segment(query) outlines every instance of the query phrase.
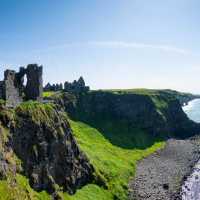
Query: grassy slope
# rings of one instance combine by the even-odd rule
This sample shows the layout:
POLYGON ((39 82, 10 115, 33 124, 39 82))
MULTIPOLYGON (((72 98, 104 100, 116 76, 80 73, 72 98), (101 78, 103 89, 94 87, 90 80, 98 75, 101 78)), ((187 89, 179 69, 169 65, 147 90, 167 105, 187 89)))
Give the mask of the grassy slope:
POLYGON ((0 181, 0 200, 31 200, 51 200, 50 196, 45 192, 41 192, 39 193, 34 191, 30 186, 26 177, 23 176, 18 174, 15 178, 16 181, 16 183, 14 183, 12 179, 15 177, 11 177, 7 179, 9 180, 4 180, 0 181))
POLYGON ((94 166, 96 170, 97 174, 103 177, 105 181, 108 188, 106 191, 104 189, 94 185, 89 185, 78 191, 76 195, 72 199, 78 200, 79 199, 93 199, 98 200, 105 199, 109 200, 114 199, 126 199, 127 195, 127 188, 130 177, 134 175, 134 171, 135 167, 137 161, 148 155, 158 149, 164 147, 164 142, 160 142, 156 143, 151 147, 144 150, 133 149, 129 150, 112 145, 109 141, 104 138, 102 134, 98 130, 91 127, 86 124, 79 122, 70 121, 73 131, 78 143, 83 151, 85 152, 94 166), (90 197, 92 193, 95 197, 91 198, 90 197))
MULTIPOLYGON (((155 142, 155 138, 152 138, 151 136, 140 130, 128 129, 126 124, 117 124, 111 119, 108 121, 95 121, 95 127, 101 127, 101 131, 85 123, 77 121, 70 121, 73 132, 81 149, 85 152, 93 165, 97 173, 104 179, 107 186, 106 190, 96 185, 88 185, 77 192, 72 198, 73 200, 84 199, 82 200, 92 199, 99 200, 103 199, 108 200, 118 199, 123 200, 127 199, 128 187, 128 182, 130 177, 134 176, 137 161, 157 150, 164 147, 165 142, 155 142), (114 141, 122 147, 117 146, 109 141, 114 141)), ((131 90, 109 91, 118 94, 131 93, 150 96, 157 107, 158 111, 168 106, 168 96, 166 99, 160 98, 160 92, 156 90, 137 89, 135 90, 131 90)))

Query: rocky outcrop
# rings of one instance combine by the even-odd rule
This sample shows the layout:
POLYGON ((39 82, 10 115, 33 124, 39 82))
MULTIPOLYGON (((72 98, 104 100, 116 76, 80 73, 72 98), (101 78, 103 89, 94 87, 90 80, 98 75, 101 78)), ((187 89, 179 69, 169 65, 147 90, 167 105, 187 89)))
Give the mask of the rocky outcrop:
POLYGON ((29 177, 31 185, 36 191, 46 190, 51 193, 56 190, 56 184, 71 194, 75 192, 80 187, 90 182, 93 178, 93 168, 84 154, 80 151, 72 134, 69 124, 65 115, 60 113, 49 104, 32 103, 28 102, 23 104, 16 108, 16 112, 15 123, 12 128, 12 137, 14 150, 18 156, 22 161, 25 175, 29 177))
MULTIPOLYGON (((9 131, 9 127, 11 123, 12 119, 12 112, 10 112, 10 110, 5 107, 5 103, 4 102, 0 102, 0 180, 6 180, 10 175, 11 173, 14 177, 15 176, 17 171, 19 172, 21 169, 19 162, 17 162, 17 158, 14 152, 12 147, 11 136, 9 131)), ((10 180, 13 184, 12 179, 10 179, 10 180)))
POLYGON ((14 153, 13 153, 12 149, 9 144, 9 139, 7 133, 7 131, 2 127, 4 126, 0 125, 0 180, 5 179, 6 179, 9 173, 17 174, 16 173, 16 166, 13 162, 11 165, 10 161, 10 157, 13 156, 14 153))
POLYGON ((14 188, 18 187, 17 177, 17 173, 25 175, 29 180, 31 187, 37 191, 47 190, 52 196, 53 199, 59 199, 58 191, 66 191, 70 194, 73 194, 79 188, 92 181, 93 181, 93 168, 84 154, 79 148, 74 138, 66 115, 57 111, 52 104, 43 104, 36 102, 29 102, 23 103, 14 110, 6 107, 5 102, 1 100, 0 103, 0 181, 3 180, 14 188))

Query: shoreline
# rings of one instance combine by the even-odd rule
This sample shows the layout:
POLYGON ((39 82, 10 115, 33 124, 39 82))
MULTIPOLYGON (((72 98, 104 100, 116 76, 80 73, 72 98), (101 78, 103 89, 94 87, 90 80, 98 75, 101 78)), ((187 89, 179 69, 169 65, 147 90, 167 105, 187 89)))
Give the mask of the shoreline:
POLYGON ((165 148, 157 151, 146 158, 138 162, 136 169, 136 173, 134 178, 129 182, 129 199, 132 200, 134 199, 139 200, 180 200, 181 198, 180 192, 182 185, 187 178, 187 177, 191 175, 193 168, 200 158, 200 153, 199 149, 200 145, 200 137, 196 136, 186 140, 170 139, 166 142, 165 148))

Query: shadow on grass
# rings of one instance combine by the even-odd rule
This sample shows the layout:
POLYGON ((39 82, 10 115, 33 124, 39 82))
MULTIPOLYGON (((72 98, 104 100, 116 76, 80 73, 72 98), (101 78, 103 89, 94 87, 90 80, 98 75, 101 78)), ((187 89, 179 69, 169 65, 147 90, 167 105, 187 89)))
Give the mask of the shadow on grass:
POLYGON ((75 118, 71 116, 69 117, 75 121, 80 121, 85 123, 95 128, 111 143, 116 146, 127 149, 134 149, 134 148, 143 150, 151 146, 156 142, 164 141, 162 140, 164 139, 160 137, 156 137, 151 134, 146 131, 148 130, 143 130, 132 126, 128 123, 125 121, 116 121, 109 119, 88 119, 81 117, 80 116, 75 118))

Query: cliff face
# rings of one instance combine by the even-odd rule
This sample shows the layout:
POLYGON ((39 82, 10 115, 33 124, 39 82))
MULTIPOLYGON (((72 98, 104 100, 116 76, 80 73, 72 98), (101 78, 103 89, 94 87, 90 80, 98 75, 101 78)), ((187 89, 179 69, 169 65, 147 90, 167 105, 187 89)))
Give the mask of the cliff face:
POLYGON ((0 101, 0 180, 4 180, 7 179, 9 174, 16 174, 16 172, 20 170, 20 167, 17 162, 18 162, 18 160, 13 150, 12 146, 11 137, 9 129, 9 127, 12 121, 12 116, 13 116, 9 109, 5 108, 4 103, 5 102, 0 101))
POLYGON ((183 111, 180 104, 179 100, 172 95, 167 94, 163 93, 137 94, 131 93, 120 93, 99 91, 96 91, 80 95, 75 99, 71 97, 67 99, 67 95, 63 95, 62 99, 56 100, 58 104, 64 106, 66 111, 75 119, 80 120, 91 123, 95 121, 108 121, 112 119, 116 122, 126 122, 128 126, 139 128, 145 130, 152 135, 161 135, 165 137, 175 136, 182 137, 188 136, 194 134, 199 131, 199 125, 188 119, 187 115, 183 111))
POLYGON ((8 174, 13 173, 11 174, 16 174, 17 169, 16 158, 10 143, 9 142, 8 130, 6 129, 1 125, 0 126, 0 180, 4 180, 8 178, 8 174))
POLYGON ((14 150, 19 157, 23 162, 24 170, 26 174, 30 179, 30 182, 33 188, 37 190, 47 190, 50 192, 55 192, 56 183, 65 190, 72 194, 79 188, 92 180, 93 169, 84 155, 79 149, 74 139, 68 122, 66 117, 58 112, 50 105, 44 105, 36 103, 26 103, 16 108, 15 124, 12 129, 13 141, 14 150))
POLYGON ((160 93, 166 95, 173 96, 177 99, 178 99, 180 103, 182 106, 186 105, 189 101, 199 98, 200 98, 200 95, 197 95, 189 93, 180 92, 173 90, 168 89, 164 90, 160 90, 160 93))
MULTIPOLYGON (((82 153, 77 145, 66 117, 63 113, 59 113, 52 104, 42 104, 34 102, 28 102, 20 105, 12 112, 13 116, 9 120, 6 114, 0 115, 0 119, 2 124, 0 131, 0 179, 7 178, 7 176, 12 174, 12 178, 16 176, 16 172, 23 173, 29 180, 31 186, 37 191, 47 190, 50 193, 55 193, 59 186, 62 190, 72 194, 79 188, 93 180, 93 168, 84 154, 82 153), (17 170, 17 163, 22 163, 17 170)), ((1 109, 1 114, 5 112, 7 108, 1 109)))

